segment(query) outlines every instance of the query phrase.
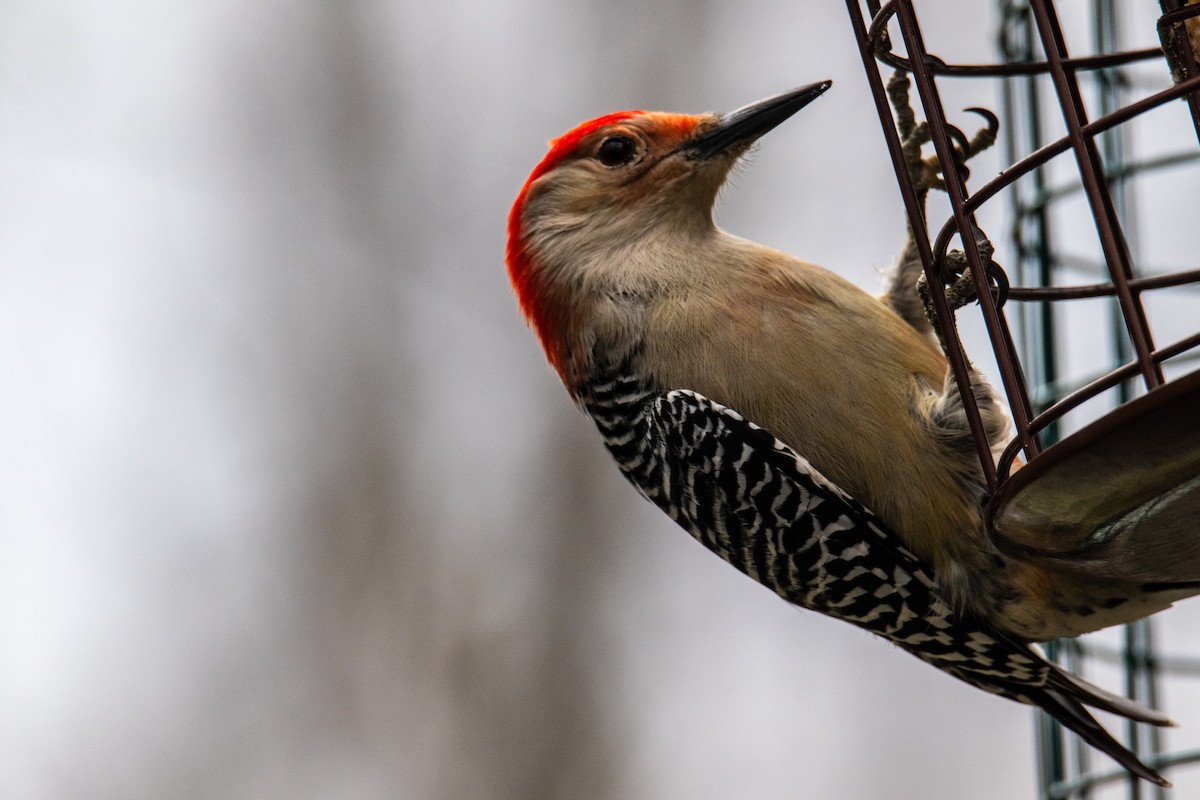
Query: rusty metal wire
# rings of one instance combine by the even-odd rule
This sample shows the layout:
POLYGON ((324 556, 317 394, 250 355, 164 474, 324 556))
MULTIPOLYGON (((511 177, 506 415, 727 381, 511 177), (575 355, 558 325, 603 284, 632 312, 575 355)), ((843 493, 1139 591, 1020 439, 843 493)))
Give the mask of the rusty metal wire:
MULTIPOLYGON (((929 299, 950 368, 962 391, 967 418, 991 494, 1003 488, 1016 461, 1052 463, 1065 416, 1103 395, 1113 417, 1119 419, 1127 401, 1165 386, 1180 363, 1200 360, 1200 319, 1193 319, 1191 332, 1159 343, 1144 299, 1150 292, 1183 291, 1200 298, 1200 270, 1195 263, 1174 269, 1153 268, 1136 260, 1127 185, 1148 174, 1195 164, 1200 156, 1193 142, 1180 142, 1180 151, 1131 160, 1122 139, 1122 127, 1149 113, 1167 113, 1185 104, 1200 142, 1200 66, 1188 38, 1188 19, 1200 19, 1200 2, 1160 0, 1162 13, 1155 24, 1162 47, 1122 50, 1116 25, 1116 0, 1092 0, 1093 40, 1075 47, 1093 51, 1084 57, 1072 56, 1053 0, 999 0, 1001 54, 994 63, 952 64, 927 49, 914 0, 847 0, 849 15, 929 288, 929 299), (968 383, 970 359, 962 345, 946 290, 968 270, 1016 432, 999 458, 994 458, 968 383), (1001 87, 1006 168, 970 192, 956 156, 965 137, 950 123, 938 89, 941 81, 979 79, 981 100, 1001 87), (905 159, 902 134, 889 104, 885 75, 896 68, 909 72, 916 92, 914 105, 924 117, 952 211, 947 221, 930 223, 905 159), (1110 304, 1112 362, 1073 381, 1060 376, 1061 307, 1090 297, 1110 304), (1084 203, 1092 220, 1097 259, 1075 260, 1056 252, 1050 234, 1053 212, 1067 201, 1084 203), (1003 195, 1014 220, 1011 243, 984 237, 975 213, 1003 195), (1132 78, 1124 71, 1133 67, 1162 69, 1159 86, 1131 97, 1146 77, 1132 78), (1052 187, 1049 166, 1058 157, 1074 178, 1052 187), (1010 316, 1022 331, 1022 349, 1018 349, 1010 329, 1010 316), (1057 113, 1054 121, 1040 118, 1048 97, 1057 113), (1045 136, 1052 123, 1066 131, 1058 139, 1045 136), (1016 266, 1009 275, 992 260, 997 259, 1016 266)), ((1047 800, 1090 797, 1094 788, 1126 780, 1130 798, 1170 796, 1160 790, 1140 787, 1121 772, 1093 770, 1086 750, 1045 717, 1040 724, 1042 792, 1047 800)), ((1129 697, 1153 704, 1163 661, 1155 654, 1149 622, 1127 626, 1120 658, 1129 697)), ((1130 725, 1126 738, 1151 763, 1161 768, 1200 760, 1200 751, 1164 753, 1158 735, 1130 725)), ((1085 641, 1052 644, 1049 650, 1076 668, 1095 655, 1085 641)), ((1174 662, 1172 670, 1200 672, 1174 662)))
MULTIPOLYGON (((1156 347, 1141 297, 1147 291, 1200 282, 1200 269, 1137 275, 1110 188, 1123 175, 1107 173, 1096 138, 1136 117, 1180 98, 1187 99, 1200 138, 1200 69, 1187 41, 1183 18, 1200 15, 1198 5, 1166 10, 1157 27, 1172 45, 1167 50, 1182 52, 1169 63, 1176 84, 1089 120, 1084 105, 1078 75, 1154 58, 1166 64, 1163 48, 1150 48, 1071 59, 1052 0, 1031 0, 1026 7, 1044 56, 1041 60, 966 65, 949 63, 926 50, 912 2, 866 0, 866 14, 861 3, 847 0, 861 53, 913 229, 930 285, 943 286, 949 247, 956 237, 962 245, 963 260, 976 280, 982 313, 1017 434, 998 464, 992 459, 976 409, 968 402, 967 414, 990 488, 994 493, 1019 454, 1027 462, 1039 456, 1056 435, 1052 425, 1069 411, 1136 376, 1148 392, 1165 383, 1162 363, 1200 346, 1200 332, 1156 347), (1082 285, 1012 285, 1005 298, 1021 302, 1061 301, 1105 295, 1115 297, 1131 347, 1129 360, 1040 410, 1031 404, 1005 312, 990 290, 988 277, 996 268, 980 254, 973 234, 963 238, 960 232, 977 230, 974 215, 984 204, 1056 157, 1068 153, 1075 158, 1080 182, 1069 190, 1083 193, 1091 209, 1110 280, 1082 285), (1023 155, 972 194, 953 165, 957 130, 949 122, 939 97, 939 77, 1015 77, 1037 75, 1049 77, 1062 111, 1067 134, 1023 155), (910 70, 943 172, 952 212, 931 243, 926 233, 929 228, 904 165, 901 143, 888 102, 879 64, 910 70), (889 24, 898 26, 906 55, 895 54, 889 24)), ((955 331, 951 311, 935 291, 932 299, 955 378, 964 386, 969 362, 955 331)), ((1196 155, 1192 152, 1161 161, 1163 168, 1196 155)), ((1163 0, 1165 6, 1183 0, 1163 0)))

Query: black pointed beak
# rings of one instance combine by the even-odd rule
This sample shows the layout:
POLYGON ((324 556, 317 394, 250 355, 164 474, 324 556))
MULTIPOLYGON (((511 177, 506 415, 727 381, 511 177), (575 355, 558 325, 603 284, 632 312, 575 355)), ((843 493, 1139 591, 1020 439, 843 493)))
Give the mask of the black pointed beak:
POLYGON ((741 145, 748 145, 787 119, 821 95, 833 84, 829 79, 765 99, 724 115, 718 121, 716 126, 706 131, 684 145, 682 149, 699 158, 709 158, 741 145))

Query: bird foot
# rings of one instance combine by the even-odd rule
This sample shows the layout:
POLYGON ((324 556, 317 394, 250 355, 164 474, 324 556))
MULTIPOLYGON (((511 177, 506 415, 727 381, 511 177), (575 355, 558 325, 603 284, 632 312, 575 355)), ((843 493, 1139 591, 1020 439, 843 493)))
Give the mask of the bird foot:
MULTIPOLYGON (((928 121, 918 121, 910 100, 911 81, 906 71, 897 69, 888 81, 887 94, 895 112, 897 127, 908 172, 923 213, 929 189, 946 190, 943 164, 937 155, 922 156, 922 148, 932 140, 928 121)), ((999 128, 997 115, 986 109, 973 107, 964 110, 982 116, 986 123, 970 138, 954 125, 946 125, 952 145, 953 166, 961 181, 965 182, 969 175, 968 161, 995 144, 999 128)), ((975 283, 964 251, 956 250, 948 252, 939 267, 944 279, 946 301, 951 314, 977 298, 975 283)), ((999 290, 1001 303, 1007 290, 1007 280, 1003 272, 991 259, 995 248, 979 228, 973 227, 975 243, 988 273, 989 282, 999 290)), ((917 276, 917 291, 933 329, 939 331, 926 277, 923 272, 917 276)))
MULTIPOLYGON (((926 157, 922 156, 922 147, 932 139, 928 121, 917 122, 910 100, 911 81, 906 70, 896 70, 888 81, 887 93, 896 114, 896 121, 909 174, 922 204, 930 189, 946 190, 942 163, 936 154, 926 157)), ((979 107, 972 107, 963 110, 983 117, 986 124, 969 139, 957 126, 946 125, 952 144, 954 167, 964 182, 969 175, 968 161, 995 144, 999 128, 999 120, 993 112, 979 107)))
MULTIPOLYGON (((961 250, 953 250, 948 252, 942 262, 942 273, 951 277, 946 281, 943 291, 948 309, 951 314, 978 298, 975 280, 965 252, 961 250)), ((993 261, 994 246, 979 227, 972 225, 975 245, 984 266, 996 307, 1002 306, 1007 298, 1009 283, 1004 269, 993 261)), ((917 290, 928 318, 935 331, 939 331, 936 321, 936 315, 926 275, 922 274, 917 278, 917 290)))

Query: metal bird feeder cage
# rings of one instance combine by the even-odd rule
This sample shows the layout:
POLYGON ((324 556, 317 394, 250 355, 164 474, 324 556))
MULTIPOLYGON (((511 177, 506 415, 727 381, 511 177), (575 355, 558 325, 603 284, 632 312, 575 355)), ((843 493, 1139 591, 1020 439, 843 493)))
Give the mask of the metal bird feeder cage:
MULTIPOLYGON (((1014 437, 995 458, 969 390, 962 394, 989 491, 987 518, 996 545, 1027 560, 1077 561, 1084 572, 1094 563, 1124 563, 1120 550, 1136 535, 1097 540, 1096 530, 1135 532, 1142 526, 1189 528, 1195 535, 1178 537, 1185 552, 1163 553, 1151 577, 1121 576, 1137 580, 1195 580, 1195 575, 1174 575, 1174 564, 1194 567, 1200 559, 1200 273, 1200 64, 1200 4, 1194 0, 1124 3, 1108 0, 1056 4, 1051 0, 998 0, 999 57, 957 64, 928 50, 913 0, 847 0, 851 21, 929 286, 929 300, 951 369, 961 388, 969 386, 970 357, 962 347, 946 287, 970 281, 1014 424, 1014 437), (888 74, 900 68, 912 77, 915 111, 926 120, 950 207, 949 220, 928 218, 904 155, 902 125, 889 104, 888 74), (967 141, 941 100, 947 84, 968 85, 977 106, 998 98, 1004 153, 998 176, 970 181, 963 155, 967 141), (1008 236, 989 239, 979 223, 1002 196, 1008 200, 998 215, 1012 225, 1008 236), (1176 270, 1159 267, 1164 241, 1191 238, 1190 252, 1169 257, 1192 264, 1176 270), (1151 119, 1158 152, 1135 151, 1129 131, 1151 119), (1123 49, 1129 30, 1146 32, 1147 47, 1123 49), (1174 218, 1184 219, 1142 237, 1141 224, 1174 218), (1080 308, 1090 309, 1088 341, 1079 341, 1080 308), (1146 194, 1151 177, 1158 189, 1146 194)), ((1161 655, 1147 620, 1126 626, 1120 646, 1103 648, 1081 639, 1051 643, 1047 652, 1075 671, 1106 662, 1116 665, 1130 698, 1155 706, 1163 674, 1200 675, 1196 661, 1161 655)), ((1171 790, 1146 786, 1088 752, 1049 718, 1039 714, 1039 764, 1043 798, 1088 798, 1123 785, 1129 797, 1170 798, 1171 790)), ((1130 723, 1125 742, 1149 764, 1165 772, 1200 759, 1200 750, 1166 752, 1160 734, 1130 723)))

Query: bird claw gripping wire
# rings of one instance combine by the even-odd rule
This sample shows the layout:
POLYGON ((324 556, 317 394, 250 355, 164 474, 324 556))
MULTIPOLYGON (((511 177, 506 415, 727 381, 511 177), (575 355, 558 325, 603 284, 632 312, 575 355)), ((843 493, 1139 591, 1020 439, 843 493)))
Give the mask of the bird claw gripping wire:
MULTIPOLYGON (((887 92, 896 114, 896 120, 909 173, 923 210, 925 200, 930 189, 946 190, 941 165, 937 155, 921 157, 922 146, 931 141, 930 129, 926 121, 917 122, 909 97, 911 82, 906 71, 896 70, 888 81, 887 92)), ((968 160, 994 145, 999 129, 999 120, 992 111, 979 107, 971 107, 963 110, 981 116, 986 124, 971 137, 967 137, 959 127, 951 125, 946 126, 953 145, 953 160, 963 181, 969 176, 968 160)))
MULTIPOLYGON (((909 175, 923 216, 929 191, 933 189, 946 190, 941 161, 937 155, 922 157, 922 147, 932 140, 928 122, 918 122, 910 101, 911 82, 905 70, 896 70, 889 79, 887 92, 896 114, 896 122, 909 175)), ((964 110, 984 118, 985 125, 969 137, 953 125, 946 126, 952 145, 953 162, 960 179, 965 182, 969 175, 968 161, 995 143, 999 128, 999 120, 993 112, 980 107, 972 107, 964 110)), ((938 266, 943 279, 946 300, 951 313, 977 298, 974 282, 964 251, 957 250, 947 253, 938 266)), ((1006 298, 1009 284, 1003 271, 991 258, 994 248, 984 233, 972 224, 974 239, 998 304, 1002 305, 1006 298)), ((925 308, 926 315, 935 331, 939 331, 926 276, 923 272, 917 279, 917 291, 925 308)))
MULTIPOLYGON (((944 294, 951 315, 978 297, 973 275, 964 250, 953 250, 948 252, 940 264, 940 272, 950 278, 945 282, 944 294)), ((997 308, 1002 307, 1006 301, 1010 285, 1007 275, 1001 267, 992 260, 994 246, 979 227, 972 223, 972 230, 976 247, 985 269, 994 302, 997 308)), ((917 290, 931 324, 937 331, 936 316, 926 274, 918 277, 917 290)))

